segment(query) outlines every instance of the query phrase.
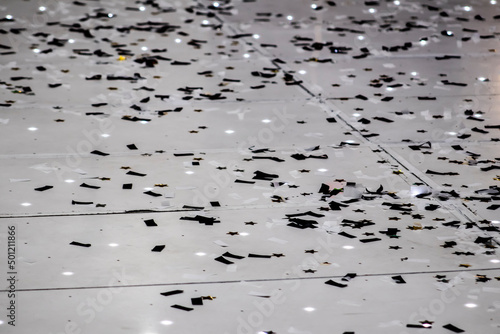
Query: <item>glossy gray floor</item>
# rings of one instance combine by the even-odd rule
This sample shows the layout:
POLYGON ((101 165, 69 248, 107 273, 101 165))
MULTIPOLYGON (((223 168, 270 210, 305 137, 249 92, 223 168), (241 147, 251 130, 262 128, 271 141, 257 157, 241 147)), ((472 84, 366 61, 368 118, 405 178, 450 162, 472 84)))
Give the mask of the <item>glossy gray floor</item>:
POLYGON ((500 2, 483 0, 455 1, 361 1, 243 0, 229 1, 9 0, 0 2, 0 140, 0 310, 0 333, 103 333, 157 334, 170 333, 284 334, 384 333, 500 333, 500 257, 498 253, 500 218, 500 108, 498 91, 500 80, 500 2))

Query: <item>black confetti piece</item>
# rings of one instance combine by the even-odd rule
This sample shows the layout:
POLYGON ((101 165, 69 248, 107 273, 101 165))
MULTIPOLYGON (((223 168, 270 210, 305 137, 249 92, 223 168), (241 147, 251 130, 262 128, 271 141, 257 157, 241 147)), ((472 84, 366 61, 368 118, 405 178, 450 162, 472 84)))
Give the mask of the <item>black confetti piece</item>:
POLYGON ((74 241, 69 244, 71 245, 83 247, 91 247, 91 244, 82 243, 74 241))
POLYGON ((147 219, 149 220, 145 220, 144 223, 147 225, 145 226, 152 227, 158 226, 154 220, 152 219, 147 219))
POLYGON ((163 251, 163 249, 167 246, 163 245, 156 245, 156 247, 155 245, 151 251, 154 252, 159 252, 163 251))

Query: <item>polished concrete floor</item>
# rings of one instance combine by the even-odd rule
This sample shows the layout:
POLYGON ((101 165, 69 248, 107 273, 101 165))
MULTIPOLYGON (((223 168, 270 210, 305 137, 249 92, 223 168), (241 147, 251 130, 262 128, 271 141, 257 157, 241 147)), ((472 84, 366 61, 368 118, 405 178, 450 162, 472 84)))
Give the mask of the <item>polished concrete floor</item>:
POLYGON ((0 333, 68 334, 85 333, 99 334, 118 333, 325 334, 500 333, 500 105, 500 4, 493 0, 385 1, 236 0, 232 1, 5 0, 0 3, 0 273, 0 333))

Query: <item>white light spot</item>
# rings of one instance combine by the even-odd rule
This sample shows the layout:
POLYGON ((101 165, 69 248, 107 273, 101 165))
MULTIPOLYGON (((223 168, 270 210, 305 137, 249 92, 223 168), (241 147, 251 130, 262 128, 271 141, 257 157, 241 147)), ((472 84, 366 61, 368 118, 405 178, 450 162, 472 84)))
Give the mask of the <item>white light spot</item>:
POLYGON ((465 11, 470 11, 473 9, 469 6, 464 6, 463 9, 465 11))
POLYGON ((245 58, 249 58, 250 56, 250 55, 246 53, 242 56, 245 58))
POLYGON ((101 134, 101 137, 107 138, 110 137, 110 134, 103 133, 105 134, 101 134))
POLYGON ((5 15, 6 19, 11 20, 13 19, 13 16, 11 15, 6 15, 6 17, 5 15))
POLYGON ((327 172, 328 170, 329 169, 321 168, 316 170, 319 172, 327 172))
POLYGON ((147 51, 148 49, 148 47, 144 46, 142 46, 141 49, 143 51, 147 51))
POLYGON ((109 244, 108 245, 108 246, 113 247, 117 247, 120 245, 116 243, 111 243, 109 244))
POLYGON ((221 5, 217 2, 214 2, 213 5, 213 7, 217 8, 218 7, 221 5))
POLYGON ((179 38, 176 38, 175 41, 176 43, 180 43, 183 41, 179 38))
POLYGON ((356 38, 359 40, 363 40, 366 38, 364 36, 360 35, 356 38))
POLYGON ((42 6, 40 6, 39 9, 39 11, 44 12, 46 9, 46 7, 42 6))
POLYGON ((265 123, 269 123, 272 121, 269 119, 263 119, 262 122, 265 123))
POLYGON ((426 323, 422 324, 422 327, 429 328, 433 327, 431 326, 433 325, 429 323, 426 323))
POLYGON ((317 5, 315 4, 311 4, 311 8, 314 9, 318 8, 317 7, 317 5))
POLYGON ((477 304, 472 303, 468 303, 463 306, 470 308, 474 308, 478 306, 477 304))
POLYGON ((479 77, 477 78, 479 81, 483 81, 483 82, 487 80, 487 78, 483 77, 479 77))
POLYGON ((446 132, 446 134, 453 136, 457 135, 457 133, 455 132, 446 132))
POLYGON ((36 53, 40 53, 40 49, 36 48, 32 50, 34 51, 32 52, 36 53))
POLYGON ((311 312, 315 310, 315 308, 311 307, 305 307, 304 310, 308 312, 311 312))
POLYGON ((140 11, 144 11, 147 9, 143 6, 142 6, 140 7, 139 8, 140 11))
POLYGON ((0 320, 0 325, 4 324, 4 321, 0 320))
POLYGON ((494 5, 498 3, 497 2, 496 0, 491 0, 490 3, 490 4, 494 5))
POLYGON ((148 124, 148 121, 144 120, 140 121, 141 124, 148 124))
POLYGON ((204 25, 208 25, 209 23, 209 21, 207 20, 203 20, 202 23, 204 25))
POLYGON ((349 249, 347 250, 354 249, 354 246, 346 245, 342 247, 345 249, 349 249))
POLYGON ((292 19, 293 21, 293 16, 289 15, 287 16, 287 20, 291 21, 292 19))
POLYGON ((448 36, 452 36, 453 34, 453 32, 451 31, 446 31, 446 33, 448 36))
POLYGON ((411 73, 412 76, 417 76, 418 74, 418 72, 414 72, 416 71, 412 72, 411 73))
POLYGON ((72 272, 63 272, 62 275, 69 276, 71 276, 75 274, 72 272))
POLYGON ((426 40, 422 40, 419 42, 421 46, 423 46, 427 45, 428 42, 426 40))
POLYGON ((107 17, 108 16, 110 18, 112 18, 114 15, 112 13, 108 13, 107 17))
POLYGON ((391 87, 387 87, 386 90, 388 91, 392 91, 395 89, 391 87))
POLYGON ((300 70, 298 73, 303 75, 307 73, 305 70, 300 70))
POLYGON ((39 129, 35 127, 29 127, 28 130, 31 131, 36 131, 39 129))
POLYGON ((355 141, 353 140, 345 140, 345 142, 351 144, 355 143, 355 141))
POLYGON ((368 12, 372 14, 376 13, 376 9, 375 8, 371 8, 367 11, 370 11, 368 12))
POLYGON ((198 252, 196 253, 195 254, 195 255, 200 256, 204 256, 207 254, 203 252, 198 252))
POLYGON ((246 232, 242 232, 240 233, 239 234, 239 235, 243 236, 247 236, 250 234, 246 232))
POLYGON ((226 130, 225 133, 230 134, 234 133, 234 130, 226 130))
POLYGON ((185 173, 189 175, 194 174, 194 172, 192 171, 186 171, 185 173))
POLYGON ((362 115, 358 113, 356 113, 351 114, 355 117, 359 117, 362 115))
POLYGON ((23 203, 21 203, 21 205, 27 207, 33 205, 31 203, 25 202, 23 203))
POLYGON ((490 222, 493 224, 500 224, 500 221, 494 220, 490 222))
POLYGON ((74 39, 70 39, 69 38, 68 43, 72 44, 76 42, 75 41, 74 39))
POLYGON ((166 325, 166 326, 174 324, 173 323, 173 321, 168 320, 164 320, 160 322, 162 325, 166 325))
POLYGON ((147 187, 143 189, 146 191, 151 191, 154 189, 150 187, 147 187))
POLYGON ((260 37, 260 35, 256 34, 254 34, 253 37, 255 39, 259 39, 260 37))
POLYGON ((400 1, 397 0, 393 2, 395 6, 396 4, 397 6, 400 5, 400 1))
POLYGON ((500 260, 498 259, 493 259, 489 261, 492 263, 500 263, 500 260))
POLYGON ((73 183, 76 181, 71 179, 66 179, 65 182, 68 183, 73 183))

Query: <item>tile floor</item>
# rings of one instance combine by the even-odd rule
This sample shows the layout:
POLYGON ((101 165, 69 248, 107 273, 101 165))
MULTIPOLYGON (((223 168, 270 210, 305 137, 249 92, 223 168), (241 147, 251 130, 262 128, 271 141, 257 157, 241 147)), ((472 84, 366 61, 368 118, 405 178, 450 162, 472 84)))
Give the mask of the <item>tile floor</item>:
POLYGON ((500 80, 500 3, 494 0, 387 1, 223 0, 219 1, 5 0, 0 3, 0 242, 2 249, 0 256, 0 332, 45 334, 110 333, 144 334, 183 333, 259 334, 500 333, 500 257, 498 253, 500 218, 500 112, 498 91, 500 80))

